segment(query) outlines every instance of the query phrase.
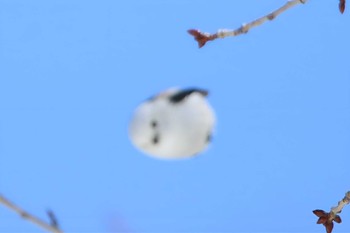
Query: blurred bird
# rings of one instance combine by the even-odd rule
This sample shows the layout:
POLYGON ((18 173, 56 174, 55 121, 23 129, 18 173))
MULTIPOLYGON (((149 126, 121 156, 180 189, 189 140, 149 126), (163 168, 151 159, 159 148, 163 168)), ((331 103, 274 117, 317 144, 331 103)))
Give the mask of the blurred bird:
POLYGON ((213 129, 215 122, 215 114, 212 108, 207 101, 208 90, 194 88, 183 89, 172 88, 158 94, 139 105, 135 111, 130 122, 129 129, 129 136, 132 142, 138 149, 151 156, 164 159, 175 159, 192 157, 206 149, 211 140, 213 129))

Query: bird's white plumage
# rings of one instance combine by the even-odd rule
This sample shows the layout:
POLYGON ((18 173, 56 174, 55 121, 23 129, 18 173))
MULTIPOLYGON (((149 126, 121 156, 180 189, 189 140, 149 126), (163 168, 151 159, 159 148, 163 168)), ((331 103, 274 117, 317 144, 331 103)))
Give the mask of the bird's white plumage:
POLYGON ((215 122, 215 115, 213 110, 202 93, 196 92, 191 93, 182 100, 176 103, 170 101, 169 97, 181 91, 177 89, 170 89, 139 105, 133 115, 129 127, 129 135, 133 144, 142 151, 149 155, 160 158, 169 159, 184 158, 191 157, 197 154, 207 148, 213 129, 215 122))

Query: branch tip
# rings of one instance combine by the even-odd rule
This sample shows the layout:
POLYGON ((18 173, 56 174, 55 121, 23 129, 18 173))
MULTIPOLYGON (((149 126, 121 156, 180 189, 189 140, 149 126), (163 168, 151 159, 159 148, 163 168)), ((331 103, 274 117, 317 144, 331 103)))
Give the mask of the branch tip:
POLYGON ((341 217, 337 214, 341 213, 341 212, 345 205, 349 204, 350 202, 350 191, 346 193, 344 197, 341 201, 339 201, 337 206, 331 208, 330 212, 325 212, 324 210, 320 210, 318 209, 313 211, 313 212, 318 218, 317 224, 322 224, 325 226, 326 230, 327 233, 331 233, 333 229, 334 225, 333 221, 339 224, 342 222, 341 217))
POLYGON ((199 48, 203 47, 207 42, 215 39, 218 38, 217 34, 212 34, 200 32, 200 31, 195 29, 191 29, 187 31, 187 32, 194 37, 194 38, 198 43, 199 48))
POLYGON ((214 40, 218 38, 223 38, 231 36, 237 36, 242 34, 246 34, 251 28, 256 27, 262 24, 267 21, 270 21, 274 19, 279 15, 290 8, 298 4, 303 3, 303 4, 307 2, 307 0, 290 0, 282 6, 271 13, 250 22, 251 23, 244 24, 240 27, 238 29, 232 30, 218 30, 218 33, 214 34, 205 33, 198 31, 200 30, 192 29, 188 30, 188 33, 192 35, 198 43, 199 48, 203 47, 208 41, 210 41, 214 40))

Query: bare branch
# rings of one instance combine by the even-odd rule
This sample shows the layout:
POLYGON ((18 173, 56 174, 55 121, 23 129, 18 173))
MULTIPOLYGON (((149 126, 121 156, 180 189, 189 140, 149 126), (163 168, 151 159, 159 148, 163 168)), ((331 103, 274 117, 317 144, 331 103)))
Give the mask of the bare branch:
POLYGON ((337 206, 331 208, 330 212, 326 212, 322 210, 314 210, 313 213, 318 217, 319 217, 317 224, 322 224, 325 226, 326 230, 327 233, 331 233, 333 229, 333 221, 337 223, 341 223, 342 220, 338 214, 341 213, 341 212, 345 205, 349 204, 350 202, 350 191, 346 193, 344 198, 340 201, 339 201, 337 206))
POLYGON ((56 233, 63 233, 57 226, 51 225, 29 213, 24 210, 18 206, 11 202, 6 198, 0 194, 0 204, 2 204, 9 209, 16 213, 23 218, 35 224, 40 227, 49 232, 56 233))
POLYGON ((281 7, 274 11, 262 17, 252 21, 252 22, 245 24, 242 25, 242 26, 235 30, 223 29, 218 30, 218 32, 214 34, 206 33, 200 31, 195 29, 191 29, 187 32, 192 35, 197 42, 198 42, 199 48, 203 47, 206 43, 206 42, 214 40, 218 38, 223 38, 231 36, 236 36, 247 33, 251 28, 259 26, 265 22, 271 20, 275 19, 280 14, 298 4, 307 2, 307 0, 290 0, 281 7))
POLYGON ((332 219, 334 219, 337 214, 341 213, 341 212, 345 205, 349 204, 350 202, 350 191, 348 191, 345 195, 345 197, 340 201, 339 201, 337 206, 331 208, 331 213, 330 211, 332 219))

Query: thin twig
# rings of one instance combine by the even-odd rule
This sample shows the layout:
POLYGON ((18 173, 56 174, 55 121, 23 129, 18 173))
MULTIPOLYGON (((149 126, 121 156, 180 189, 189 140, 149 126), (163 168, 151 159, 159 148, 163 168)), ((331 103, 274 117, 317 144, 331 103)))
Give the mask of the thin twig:
POLYGON ((0 194, 0 204, 2 204, 9 209, 13 211, 23 218, 35 224, 40 227, 49 232, 56 233, 63 233, 61 230, 56 227, 51 225, 29 213, 24 210, 10 201, 6 198, 0 194))
POLYGON ((342 220, 338 214, 341 213, 341 212, 345 205, 349 204, 350 202, 350 191, 348 191, 345 195, 345 197, 340 201, 339 201, 337 206, 331 208, 330 212, 326 212, 322 210, 314 210, 313 213, 319 218, 317 222, 317 224, 322 224, 325 226, 326 230, 327 233, 331 233, 333 229, 334 223, 333 225, 333 221, 337 223, 341 223, 342 220))
POLYGON ((189 32, 195 39, 198 42, 199 48, 203 47, 206 43, 206 42, 214 40, 218 38, 223 38, 231 36, 236 36, 247 33, 251 28, 256 27, 262 24, 267 21, 275 19, 280 14, 298 4, 307 2, 307 0, 290 0, 281 7, 274 11, 249 23, 245 24, 242 25, 242 26, 235 30, 223 29, 218 30, 218 32, 214 34, 207 33, 199 31, 200 30, 192 29, 188 30, 188 34, 189 32))

